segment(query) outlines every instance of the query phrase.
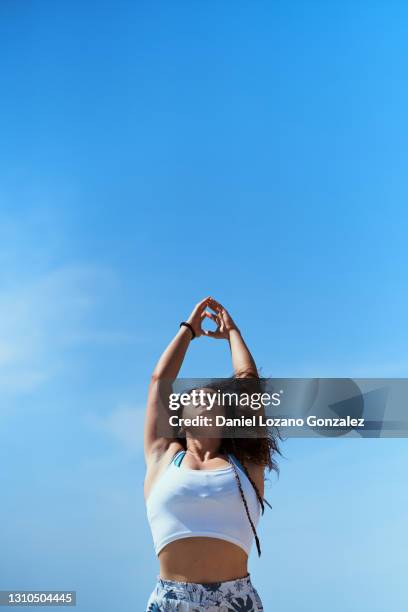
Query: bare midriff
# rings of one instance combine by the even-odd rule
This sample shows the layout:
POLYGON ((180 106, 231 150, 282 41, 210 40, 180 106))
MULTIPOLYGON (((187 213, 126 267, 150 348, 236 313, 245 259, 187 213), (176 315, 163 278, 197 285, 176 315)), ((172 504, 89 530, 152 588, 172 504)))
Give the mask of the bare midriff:
POLYGON ((220 539, 205 537, 188 537, 168 544, 159 554, 160 570, 160 578, 177 581, 202 583, 211 582, 220 582, 242 578, 248 575, 247 565, 248 557, 244 550, 236 545, 220 539))

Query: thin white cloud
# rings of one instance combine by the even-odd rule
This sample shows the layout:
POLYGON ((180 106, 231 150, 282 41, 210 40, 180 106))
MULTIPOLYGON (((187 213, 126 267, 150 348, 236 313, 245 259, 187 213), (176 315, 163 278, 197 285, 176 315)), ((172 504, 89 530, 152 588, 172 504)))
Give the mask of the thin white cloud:
POLYGON ((0 192, 1 209, 0 214, 0 409, 5 411, 7 404, 6 397, 30 392, 40 387, 73 365, 71 349, 80 346, 112 346, 136 341, 134 334, 129 334, 115 315, 115 308, 120 305, 121 279, 111 267, 77 260, 71 261, 72 252, 79 252, 71 242, 76 235, 77 218, 71 215, 71 200, 75 199, 75 187, 68 185, 37 184, 32 181, 2 185, 0 192))
POLYGON ((69 347, 83 343, 96 344, 128 341, 129 337, 125 334, 103 329, 95 329, 91 316, 104 299, 108 291, 117 290, 117 279, 111 269, 98 266, 84 265, 64 265, 27 280, 22 280, 18 278, 16 282, 0 292, 0 391, 9 393, 28 392, 46 382, 64 368, 65 350, 69 347))
POLYGON ((101 415, 94 412, 89 412, 83 415, 84 422, 95 431, 99 432, 103 435, 108 435, 111 439, 115 440, 121 449, 130 454, 135 454, 140 452, 143 447, 143 432, 145 413, 145 408, 124 404, 119 406, 106 415, 101 415))

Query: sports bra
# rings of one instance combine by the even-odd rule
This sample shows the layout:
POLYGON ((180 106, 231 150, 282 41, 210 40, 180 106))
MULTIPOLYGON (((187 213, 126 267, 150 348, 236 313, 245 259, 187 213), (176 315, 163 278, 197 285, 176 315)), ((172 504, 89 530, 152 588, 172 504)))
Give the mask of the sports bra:
MULTIPOLYGON (((230 542, 240 547, 249 555, 254 537, 237 483, 233 466, 212 470, 196 470, 180 466, 186 451, 182 450, 177 452, 168 466, 160 475, 154 485, 146 501, 146 509, 157 557, 167 544, 180 539, 192 537, 207 537, 216 538, 230 542)), ((255 491, 238 459, 229 453, 229 458, 235 465, 247 503, 248 509, 255 528, 260 518, 261 507, 255 491)))

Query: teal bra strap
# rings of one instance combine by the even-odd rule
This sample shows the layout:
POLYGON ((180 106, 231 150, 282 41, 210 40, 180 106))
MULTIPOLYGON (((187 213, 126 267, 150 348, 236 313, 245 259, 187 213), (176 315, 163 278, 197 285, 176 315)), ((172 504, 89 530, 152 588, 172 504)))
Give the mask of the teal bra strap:
MULTIPOLYGON (((181 450, 177 452, 172 461, 176 467, 180 467, 182 461, 186 453, 186 451, 185 450, 181 450)), ((229 454, 229 456, 234 463, 240 468, 245 475, 247 477, 244 469, 240 461, 233 454, 229 454)), ((269 503, 264 497, 263 500, 271 509, 272 507, 269 503)))
POLYGON ((186 451, 182 450, 175 454, 175 456, 172 461, 176 467, 180 467, 180 465, 184 457, 186 451))

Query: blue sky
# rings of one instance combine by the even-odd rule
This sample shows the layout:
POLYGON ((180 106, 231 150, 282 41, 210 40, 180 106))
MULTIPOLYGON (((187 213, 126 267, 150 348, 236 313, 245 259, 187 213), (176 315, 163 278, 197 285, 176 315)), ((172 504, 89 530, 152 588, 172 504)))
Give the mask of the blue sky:
MULTIPOLYGON (((158 571, 143 505, 141 436, 148 377, 161 350, 198 299, 211 293, 231 310, 266 376, 407 377, 407 184, 406 180, 408 8, 404 2, 111 2, 2 2, 0 9, 0 435, 1 485, 0 589, 77 589, 79 611, 92 612, 142 610, 158 571)), ((406 610, 407 490, 408 447, 405 440, 290 440, 285 443, 280 480, 273 479, 267 491, 275 509, 266 512, 261 526, 262 562, 252 555, 250 570, 268 612, 406 610)), ((231 369, 225 344, 202 339, 192 345, 182 375, 199 377, 228 375, 231 369)))

